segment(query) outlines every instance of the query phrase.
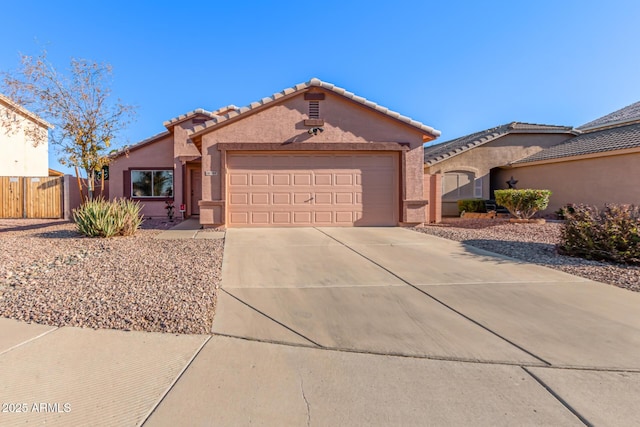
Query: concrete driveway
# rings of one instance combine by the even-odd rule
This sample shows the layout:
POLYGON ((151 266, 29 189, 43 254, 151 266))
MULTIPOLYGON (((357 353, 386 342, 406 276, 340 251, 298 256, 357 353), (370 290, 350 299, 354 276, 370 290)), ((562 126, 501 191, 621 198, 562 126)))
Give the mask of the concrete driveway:
POLYGON ((47 327, 0 318, 0 401, 8 411, 0 412, 0 425, 36 424, 59 425, 130 425, 161 426, 190 425, 489 425, 637 425, 640 415, 640 295, 401 228, 312 228, 302 229, 227 230, 222 281, 211 335, 179 335, 47 327), (26 404, 27 413, 16 413, 17 404, 26 404))
POLYGON ((149 425, 172 425, 190 415, 196 424, 335 425, 541 425, 627 425, 640 418, 637 402, 640 392, 640 295, 401 228, 312 228, 300 229, 227 230, 223 276, 211 341, 149 419, 149 425))

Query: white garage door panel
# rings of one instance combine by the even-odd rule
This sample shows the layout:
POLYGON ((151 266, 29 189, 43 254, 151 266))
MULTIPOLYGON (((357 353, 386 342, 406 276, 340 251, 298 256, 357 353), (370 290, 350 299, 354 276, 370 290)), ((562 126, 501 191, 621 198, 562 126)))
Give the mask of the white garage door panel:
POLYGON ((227 169, 228 197, 228 226, 322 226, 397 225, 397 192, 398 184, 397 155, 393 153, 353 154, 320 155, 300 154, 269 155, 255 154, 233 154, 229 156, 227 169))

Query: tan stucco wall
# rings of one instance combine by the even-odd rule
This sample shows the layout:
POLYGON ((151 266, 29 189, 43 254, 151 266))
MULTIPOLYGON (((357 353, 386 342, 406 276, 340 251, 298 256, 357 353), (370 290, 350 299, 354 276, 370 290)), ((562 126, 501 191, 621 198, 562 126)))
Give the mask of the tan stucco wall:
MULTIPOLYGON (((568 134, 510 134, 442 161, 430 167, 425 165, 423 173, 434 174, 457 171, 472 172, 476 178, 482 177, 482 198, 486 199, 490 198, 490 173, 491 169, 502 166, 514 161, 527 157, 540 151, 545 148, 561 143, 574 135, 568 134)), ((457 201, 442 200, 442 214, 449 217, 458 215, 457 201)))
MULTIPOLYGON (((310 127, 304 124, 308 111, 308 103, 302 92, 280 102, 275 102, 258 111, 245 113, 236 120, 231 120, 192 140, 188 138, 187 131, 192 125, 191 119, 171 127, 172 133, 149 144, 133 150, 128 157, 121 156, 110 164, 110 198, 124 197, 124 172, 132 168, 174 168, 174 197, 176 206, 189 200, 183 199, 184 175, 184 157, 191 159, 200 155, 196 147, 201 147, 202 199, 200 203, 200 222, 205 226, 223 225, 225 220, 225 153, 230 152, 229 144, 250 144, 251 148, 241 148, 252 151, 267 150, 296 150, 302 148, 312 151, 349 151, 363 148, 375 151, 390 151, 399 153, 400 179, 406 183, 400 188, 398 201, 400 223, 421 223, 425 221, 426 215, 423 187, 423 132, 387 116, 330 92, 323 91, 326 99, 320 101, 320 117, 324 120, 323 131, 314 136, 307 133, 310 127)), ((147 216, 166 216, 164 201, 144 201, 143 213, 147 216)))
POLYGON ((440 174, 431 175, 425 174, 424 177, 424 198, 428 200, 429 202, 426 208, 426 216, 425 223, 440 223, 442 219, 442 205, 441 201, 442 191, 442 185, 441 181, 442 175, 440 174))
POLYGON ((324 132, 314 136, 307 134, 308 127, 303 122, 307 117, 308 104, 302 93, 281 103, 245 117, 206 135, 209 141, 228 142, 288 142, 295 143, 312 142, 367 142, 371 141, 388 142, 412 142, 422 145, 422 133, 380 113, 376 113, 359 104, 327 92, 326 99, 320 102, 320 117, 325 120, 324 132))
MULTIPOLYGON (((164 168, 174 170, 174 196, 175 200, 180 200, 182 195, 182 187, 176 184, 176 177, 180 175, 180 171, 175 169, 174 164, 173 145, 174 147, 173 135, 169 135, 152 144, 144 146, 131 152, 129 156, 121 156, 114 160, 110 164, 109 195, 110 199, 124 197, 125 193, 124 186, 124 172, 129 170, 129 168, 164 168)), ((142 213, 147 217, 166 217, 165 201, 150 201, 146 200, 141 202, 143 205, 142 213)))
POLYGON ((202 140, 202 171, 214 171, 216 175, 203 177, 203 204, 201 208, 201 224, 210 225, 224 219, 224 174, 225 168, 224 159, 216 144, 222 143, 279 143, 285 149, 303 145, 311 150, 324 150, 331 149, 331 144, 340 143, 365 144, 369 142, 400 142, 408 144, 408 149, 403 153, 401 162, 402 174, 406 183, 401 190, 401 222, 414 223, 423 223, 426 213, 424 205, 406 202, 423 200, 423 164, 422 133, 386 116, 331 93, 327 92, 325 100, 320 101, 320 116, 324 121, 323 132, 314 136, 307 133, 310 127, 303 124, 307 118, 308 104, 302 93, 283 102, 247 116, 203 135, 202 140), (216 202, 218 206, 206 206, 216 202))
POLYGON ((20 112, 12 112, 0 101, 0 148, 0 176, 48 177, 48 129, 33 120, 20 114, 20 112), (33 132, 25 133, 25 127, 38 130, 39 136, 35 142, 31 136, 33 132), (12 119, 9 127, 4 122, 7 112, 11 115, 11 119, 15 118, 15 122, 12 119), (38 143, 35 147, 34 142, 38 143))
POLYGON ((548 189, 552 191, 549 207, 540 214, 551 214, 568 203, 593 205, 601 207, 606 203, 640 204, 640 166, 640 152, 629 154, 544 164, 522 167, 517 167, 500 170, 497 176, 500 182, 508 180, 512 176, 518 181, 517 188, 523 189, 527 188, 548 189))

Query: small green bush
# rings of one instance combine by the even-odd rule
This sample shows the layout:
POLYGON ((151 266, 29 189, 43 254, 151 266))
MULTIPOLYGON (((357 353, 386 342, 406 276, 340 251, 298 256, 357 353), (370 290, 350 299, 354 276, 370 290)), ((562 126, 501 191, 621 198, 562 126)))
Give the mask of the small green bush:
POLYGON ((524 219, 529 219, 538 211, 546 209, 549 203, 549 199, 551 195, 551 191, 547 190, 527 189, 507 189, 503 190, 495 190, 494 193, 497 204, 503 206, 508 209, 511 214, 517 218, 524 219))
POLYGON ((486 212, 485 202, 481 199, 462 199, 457 202, 459 213, 466 212, 486 212))
POLYGON ((561 242, 558 248, 560 253, 568 255, 582 257, 587 259, 606 260, 622 263, 640 264, 640 208, 632 205, 608 205, 601 211, 593 207, 579 205, 573 207, 573 213, 565 212, 567 219, 561 230, 561 242))
POLYGON ((107 201, 102 198, 97 198, 86 202, 73 211, 73 218, 79 233, 91 237, 101 237, 126 236, 133 235, 143 221, 142 216, 140 213, 141 207, 139 203, 124 198, 119 200, 107 201))

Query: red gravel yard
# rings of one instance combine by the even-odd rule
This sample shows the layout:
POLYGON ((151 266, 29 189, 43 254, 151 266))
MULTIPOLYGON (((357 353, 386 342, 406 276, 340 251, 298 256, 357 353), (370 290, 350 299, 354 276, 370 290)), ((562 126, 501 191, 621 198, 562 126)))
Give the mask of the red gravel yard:
POLYGON ((135 236, 103 239, 81 237, 75 230, 74 224, 65 221, 45 220, 0 220, 0 316, 50 325, 182 333, 208 333, 211 329, 220 274, 224 240, 191 239, 187 240, 155 240, 153 236, 175 224, 154 220, 145 223, 135 236))
MULTIPOLYGON (((80 236, 72 223, 52 220, 0 220, 0 316, 50 325, 182 333, 208 333, 211 329, 215 307, 216 290, 220 282, 224 240, 193 239, 183 240, 157 240, 152 237, 175 224, 157 220, 147 221, 135 236, 104 239, 93 239, 80 236)), ((561 223, 512 224, 505 220, 445 218, 443 223, 414 229, 420 232, 466 243, 476 247, 635 291, 640 291, 640 268, 586 260, 557 254, 555 247, 559 240, 561 223)))
POLYGON ((534 263, 600 282, 614 285, 634 291, 640 291, 640 267, 601 262, 560 255, 556 252, 556 244, 560 242, 560 232, 562 224, 558 222, 548 222, 544 224, 514 224, 505 219, 481 219, 443 218, 442 223, 430 225, 420 228, 415 228, 416 231, 461 242, 476 247, 525 261, 534 263))

